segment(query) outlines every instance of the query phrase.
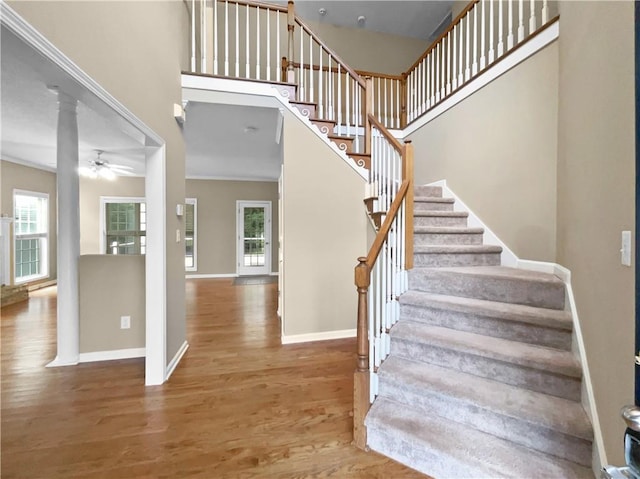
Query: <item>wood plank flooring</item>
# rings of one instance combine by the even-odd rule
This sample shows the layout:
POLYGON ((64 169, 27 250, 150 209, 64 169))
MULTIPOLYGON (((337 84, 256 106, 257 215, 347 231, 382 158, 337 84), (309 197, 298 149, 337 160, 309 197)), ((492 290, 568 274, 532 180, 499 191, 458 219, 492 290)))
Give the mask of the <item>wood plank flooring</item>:
POLYGON ((144 362, 139 359, 86 364, 62 368, 43 368, 55 356, 55 327, 56 305, 54 288, 33 292, 29 301, 2 308, 1 470, 1 478, 234 478, 425 478, 419 474, 372 452, 366 453, 351 446, 351 410, 355 339, 281 346, 279 321, 275 314, 277 284, 233 286, 232 280, 187 280, 187 317, 189 350, 166 385, 144 388, 144 362))

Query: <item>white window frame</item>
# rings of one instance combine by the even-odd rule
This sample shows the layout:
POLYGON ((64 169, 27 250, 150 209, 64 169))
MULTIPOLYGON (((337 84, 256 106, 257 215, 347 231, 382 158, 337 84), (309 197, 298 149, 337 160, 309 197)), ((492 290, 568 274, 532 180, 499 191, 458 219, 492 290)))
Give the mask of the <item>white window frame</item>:
POLYGON ((44 279, 49 278, 49 250, 50 246, 49 237, 49 230, 50 202, 49 194, 45 193, 19 189, 13 189, 13 214, 15 217, 16 196, 29 196, 37 198, 46 199, 47 203, 45 212, 46 216, 44 223, 46 229, 46 233, 30 234, 18 236, 15 229, 17 223, 14 217, 13 228, 13 240, 12 244, 13 250, 13 259, 14 269, 13 274, 14 284, 22 284, 44 279), (41 256, 40 261, 42 269, 40 274, 27 276, 21 278, 17 278, 16 273, 16 241, 22 239, 40 239, 44 247, 41 247, 41 256))
POLYGON ((106 220, 106 203, 145 203, 146 201, 144 197, 131 197, 109 196, 100 196, 100 226, 99 224, 100 232, 100 254, 106 254, 106 239, 107 235, 106 220))
MULTIPOLYGON (((197 272, 197 250, 198 224, 197 217, 198 213, 197 202, 197 198, 185 198, 185 204, 190 204, 194 206, 194 227, 193 250, 193 267, 185 267, 185 272, 197 272)), ((186 259, 186 210, 185 212, 185 261, 186 259)))

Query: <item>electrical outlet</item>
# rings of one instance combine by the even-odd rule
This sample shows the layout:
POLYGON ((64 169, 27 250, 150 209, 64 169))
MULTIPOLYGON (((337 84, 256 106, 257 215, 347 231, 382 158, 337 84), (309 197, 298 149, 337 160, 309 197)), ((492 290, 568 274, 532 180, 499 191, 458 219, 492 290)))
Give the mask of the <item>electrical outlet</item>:
POLYGON ((131 325, 131 320, 130 316, 121 316, 121 321, 120 325, 121 329, 130 329, 131 325))

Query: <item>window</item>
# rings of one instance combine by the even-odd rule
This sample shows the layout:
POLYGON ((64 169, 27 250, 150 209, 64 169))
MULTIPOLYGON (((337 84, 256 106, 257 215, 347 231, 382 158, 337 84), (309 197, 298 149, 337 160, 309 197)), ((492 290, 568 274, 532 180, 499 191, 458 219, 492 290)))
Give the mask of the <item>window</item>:
POLYGON ((14 256, 15 262, 14 277, 15 283, 22 283, 48 277, 48 195, 43 193, 37 193, 18 190, 14 190, 14 256))
MULTIPOLYGON (((102 231, 102 251, 107 254, 133 255, 138 254, 144 255, 146 251, 146 205, 143 198, 135 197, 124 198, 120 197, 101 197, 102 231)), ((197 239, 196 235, 197 221, 197 199, 192 198, 186 199, 185 212, 185 270, 190 271, 197 271, 197 239)))
POLYGON ((186 199, 185 210, 185 267, 186 271, 197 271, 197 244, 196 235, 197 213, 197 199, 190 198, 186 199))
POLYGON ((101 197, 102 211, 104 215, 103 228, 103 251, 107 254, 119 254, 132 255, 145 254, 146 250, 146 206, 142 198, 119 198, 101 197))

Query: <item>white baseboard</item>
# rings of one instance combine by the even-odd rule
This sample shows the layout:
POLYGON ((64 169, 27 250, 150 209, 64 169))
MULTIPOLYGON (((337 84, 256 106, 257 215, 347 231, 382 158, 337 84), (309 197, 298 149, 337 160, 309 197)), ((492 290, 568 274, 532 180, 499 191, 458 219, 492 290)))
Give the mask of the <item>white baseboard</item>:
POLYGON ((112 350, 82 353, 79 354, 79 363, 118 360, 145 357, 146 353, 145 348, 131 348, 129 349, 112 350))
POLYGON ((167 366, 166 374, 165 377, 165 381, 169 379, 172 374, 182 358, 186 352, 189 346, 188 342, 185 340, 174 356, 173 358, 167 366))
POLYGON ((441 180, 428 184, 427 186, 441 186, 443 191, 443 196, 450 197, 455 199, 454 207, 454 211, 468 212, 468 227, 480 227, 484 229, 483 242, 487 245, 496 245, 502 247, 501 260, 503 266, 513 267, 517 267, 519 259, 511 249, 504 243, 500 239, 454 192, 448 188, 446 180, 441 180))
POLYGON ((279 276, 279 272, 272 272, 268 275, 273 276, 279 276))
POLYGON ((352 338, 356 337, 356 329, 351 329, 347 330, 342 330, 294 335, 285 335, 283 334, 281 338, 282 344, 291 344, 318 341, 352 338))
POLYGON ((188 274, 184 277, 187 279, 211 279, 230 278, 234 278, 238 277, 238 273, 226 273, 224 274, 188 274))

